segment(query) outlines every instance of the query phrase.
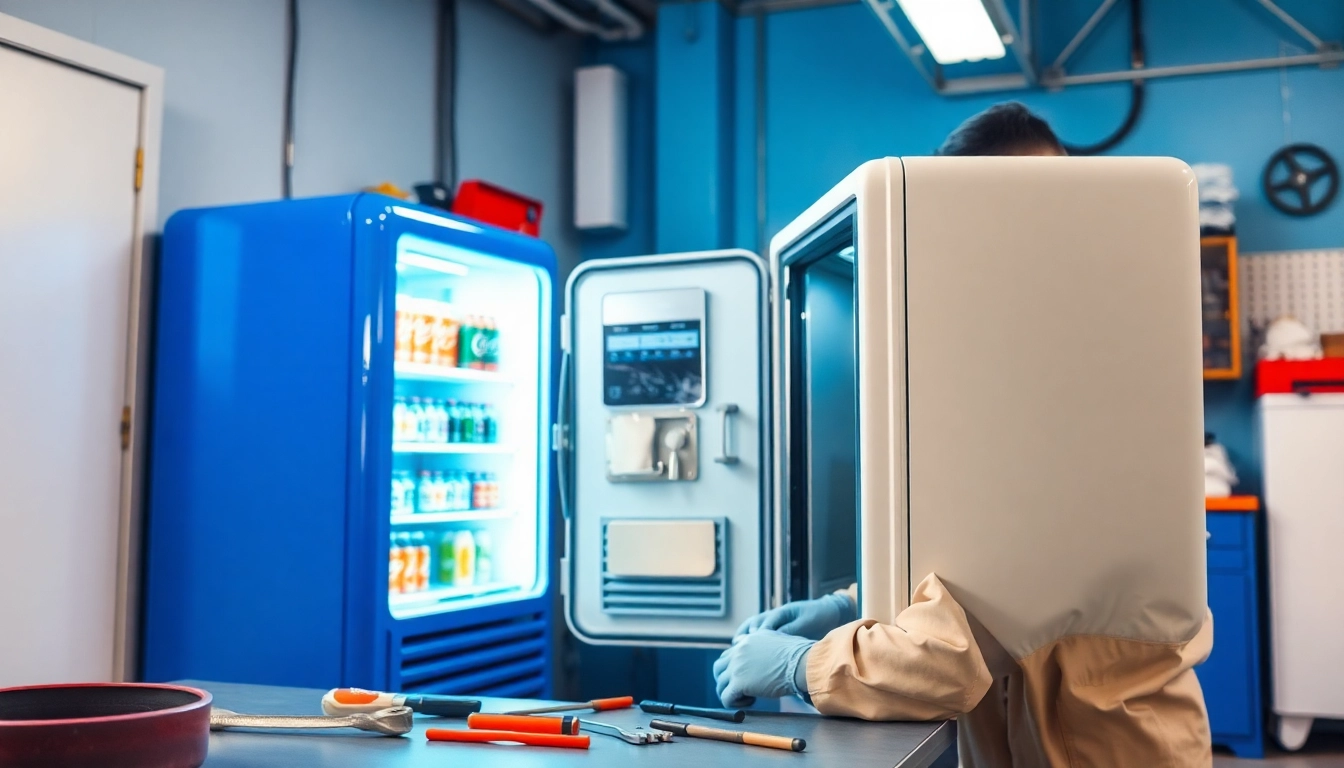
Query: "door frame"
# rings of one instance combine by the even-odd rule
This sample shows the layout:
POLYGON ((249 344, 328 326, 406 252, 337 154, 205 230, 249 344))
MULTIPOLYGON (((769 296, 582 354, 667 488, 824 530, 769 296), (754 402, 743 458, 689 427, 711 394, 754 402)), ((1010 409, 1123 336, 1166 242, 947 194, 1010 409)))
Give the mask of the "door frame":
POLYGON ((149 362, 153 271, 146 264, 156 230, 163 102, 164 71, 159 67, 7 15, 0 14, 0 46, 12 48, 131 86, 139 91, 138 157, 127 158, 128 183, 140 182, 135 199, 128 302, 128 330, 124 386, 124 410, 119 509, 117 582, 112 667, 114 681, 137 679, 140 600, 140 551, 144 503, 144 464, 149 386, 149 362))

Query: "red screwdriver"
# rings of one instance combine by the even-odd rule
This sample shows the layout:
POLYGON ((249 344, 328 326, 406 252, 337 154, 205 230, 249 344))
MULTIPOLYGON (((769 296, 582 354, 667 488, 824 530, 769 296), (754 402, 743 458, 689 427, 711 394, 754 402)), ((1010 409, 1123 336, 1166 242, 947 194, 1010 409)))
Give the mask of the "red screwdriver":
POLYGON ((633 697, 628 696, 614 698, 596 699, 582 703, 572 703, 532 709, 511 711, 503 714, 514 715, 530 715, 571 711, 585 709, 590 709, 594 711, 603 711, 628 708, 634 706, 633 697))

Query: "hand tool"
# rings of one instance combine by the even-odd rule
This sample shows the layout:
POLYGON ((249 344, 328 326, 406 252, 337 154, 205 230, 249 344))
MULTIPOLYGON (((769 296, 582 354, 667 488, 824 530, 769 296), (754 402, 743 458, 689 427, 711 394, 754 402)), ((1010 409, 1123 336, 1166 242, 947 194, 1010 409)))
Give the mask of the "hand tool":
POLYGON ((580 720, 582 728, 591 732, 612 736, 631 744, 644 745, 653 743, 668 742, 672 741, 672 734, 664 731, 650 730, 638 726, 631 730, 627 730, 611 724, 585 720, 580 720))
POLYGON ((518 743, 531 746, 545 746, 584 749, 588 749, 590 745, 590 737, 582 735, 555 734, 489 730, 467 730, 427 729, 426 734, 428 741, 481 743, 506 742, 518 743))
POLYGON ((650 722, 650 727, 659 730, 667 731, 677 735, 725 741, 799 752, 805 751, 806 741, 800 738, 793 738, 741 731, 732 731, 697 725, 655 719, 650 722))
POLYGON ((687 715, 739 723, 745 719, 745 712, 739 709, 733 710, 699 707, 644 700, 639 703, 640 709, 647 713, 653 714, 676 715, 687 715))
POLYGON ((511 711, 503 714, 516 715, 529 715, 571 711, 583 709, 591 709, 595 711, 603 711, 627 708, 634 706, 633 697, 625 696, 616 698, 596 699, 586 702, 564 704, 548 707, 511 711))
POLYGON ((344 715, 362 712, 374 712, 391 707, 405 706, 419 713, 442 717, 464 717, 481 709, 481 704, 479 700, 445 696, 384 693, 356 688, 343 688, 327 691, 322 700, 322 710, 328 715, 344 715))
POLYGON ((557 717, 476 713, 467 717, 467 726, 471 729, 578 735, 580 728, 580 722, 578 718, 568 715, 557 717))
POLYGON ((413 711, 408 707, 401 706, 387 708, 371 713, 361 712, 339 717, 323 716, 248 715, 214 707, 210 716, 210 729, 215 730, 238 727, 272 729, 324 729, 349 727, 389 735, 399 736, 411 732, 413 725, 413 711))

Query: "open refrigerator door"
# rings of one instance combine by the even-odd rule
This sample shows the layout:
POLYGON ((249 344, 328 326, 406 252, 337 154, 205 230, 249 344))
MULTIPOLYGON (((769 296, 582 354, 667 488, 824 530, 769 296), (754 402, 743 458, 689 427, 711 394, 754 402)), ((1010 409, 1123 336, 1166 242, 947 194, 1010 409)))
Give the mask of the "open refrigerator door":
POLYGON ((396 313, 391 484, 388 605, 393 619, 405 619, 539 596, 545 592, 547 573, 543 559, 547 505, 544 429, 549 390, 550 276, 538 267, 405 233, 396 240, 396 313))

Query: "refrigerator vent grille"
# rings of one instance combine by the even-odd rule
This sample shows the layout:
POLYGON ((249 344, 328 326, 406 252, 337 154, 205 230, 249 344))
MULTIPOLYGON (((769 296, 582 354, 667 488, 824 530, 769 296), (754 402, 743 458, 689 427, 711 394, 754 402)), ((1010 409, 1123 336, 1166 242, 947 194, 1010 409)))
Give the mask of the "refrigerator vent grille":
POLYGON ((400 691, 452 695, 478 695, 518 698, 544 698, 546 686, 546 652, 548 640, 545 616, 539 612, 491 622, 403 638, 400 649, 400 691))
POLYGON ((610 615, 686 617, 721 617, 727 614, 727 601, 724 535, 727 521, 721 519, 715 521, 716 569, 712 576, 705 578, 620 577, 611 575, 606 567, 607 549, 606 525, 603 528, 602 611, 610 615))

